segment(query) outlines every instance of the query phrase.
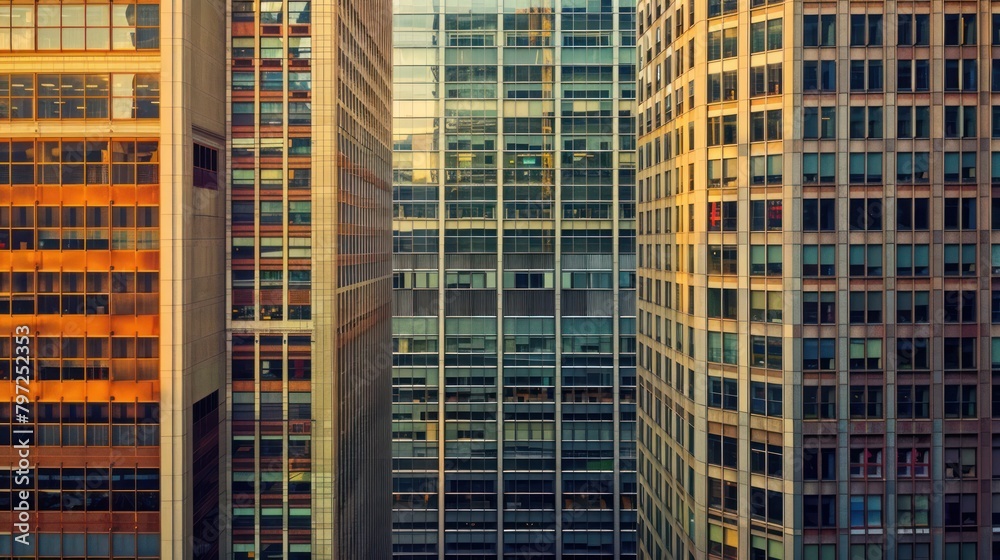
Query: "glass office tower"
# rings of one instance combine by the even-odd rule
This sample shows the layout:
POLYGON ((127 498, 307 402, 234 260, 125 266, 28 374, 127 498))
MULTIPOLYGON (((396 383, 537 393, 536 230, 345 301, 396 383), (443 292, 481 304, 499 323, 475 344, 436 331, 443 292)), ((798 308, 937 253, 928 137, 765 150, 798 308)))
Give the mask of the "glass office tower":
POLYGON ((232 1, 230 16, 230 263, 231 513, 231 542, 226 553, 231 559, 383 559, 391 557, 390 387, 391 97, 391 9, 388 1, 232 1))
POLYGON ((225 206, 219 190, 219 153, 225 147, 224 45, 226 12, 207 2, 136 1, 4 2, 0 14, 0 558, 217 558, 220 492, 220 403, 224 401, 224 272, 225 206), (30 467, 18 474, 22 456, 30 467))
POLYGON ((995 423, 1000 416, 1000 236, 1000 55, 1000 15, 993 5, 956 2, 653 1, 638 6, 640 66, 639 79, 639 537, 641 558, 863 559, 1000 558, 996 528, 1000 515, 1000 440, 995 423))
POLYGON ((394 169, 393 360, 394 552, 396 557, 419 560, 631 558, 635 553, 635 507, 634 132, 634 4, 627 0, 405 0, 394 3, 394 169))

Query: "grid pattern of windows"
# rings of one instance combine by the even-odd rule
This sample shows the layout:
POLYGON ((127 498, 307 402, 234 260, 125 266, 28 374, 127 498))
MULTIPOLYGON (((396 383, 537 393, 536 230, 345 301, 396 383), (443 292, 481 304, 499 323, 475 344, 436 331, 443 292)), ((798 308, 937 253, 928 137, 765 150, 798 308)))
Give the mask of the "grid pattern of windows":
POLYGON ((751 2, 737 27, 722 1, 690 20, 683 6, 640 1, 638 112, 638 121, 639 389, 652 405, 639 413, 640 486, 639 539, 640 558, 768 558, 772 551, 762 541, 767 522, 803 529, 804 550, 796 538, 783 541, 785 557, 825 558, 888 555, 923 558, 984 554, 968 528, 987 526, 993 498, 985 491, 983 422, 1000 401, 985 370, 987 350, 996 370, 1000 346, 983 347, 1000 315, 1000 288, 990 284, 1000 267, 1000 241, 989 237, 999 229, 1000 151, 990 144, 1000 137, 1000 113, 990 97, 1000 83, 994 53, 982 50, 988 26, 992 45, 1000 44, 1000 16, 954 5, 937 12, 923 7, 804 4, 798 21, 782 3, 751 2), (770 493, 789 488, 768 485, 765 459, 773 445, 805 470, 793 493, 803 496, 801 517, 778 517, 770 493), (687 468, 706 459, 710 511, 688 510, 687 468), (693 411, 695 425, 707 425, 704 456, 693 453, 683 424, 663 420, 663 409, 693 411), (693 36, 708 31, 707 52, 696 52, 694 65, 677 64, 678 53, 693 36), (917 531, 901 531, 888 540, 881 529, 893 520, 902 527, 947 531, 945 542, 932 544, 917 531), (695 392, 694 403, 674 372, 704 368, 704 392, 695 392), (751 497, 749 525, 737 518, 724 505, 726 496, 751 497), (731 472, 746 463, 727 460, 726 450, 750 443, 749 473, 731 472), (788 433, 776 418, 793 416, 803 449, 783 447, 788 433), (949 442, 943 469, 932 469, 933 442, 941 435, 949 442), (784 64, 769 51, 794 47, 794 65, 784 64), (694 105, 675 99, 693 82, 694 105), (670 48, 659 49, 658 32, 670 28, 670 48), (735 37, 738 48, 725 51, 725 37, 735 37), (727 446, 728 438, 747 433, 751 436, 727 446), (838 494, 829 482, 849 482, 838 494), (781 396, 803 405, 792 411, 781 396), (678 133, 692 135, 694 142, 679 142, 678 133), (887 495, 894 472, 896 496, 887 495), (661 80, 656 70, 671 67, 661 80))
MULTIPOLYGON (((467 560, 495 557, 549 559, 593 556, 636 558, 636 331, 643 328, 635 318, 635 158, 658 160, 689 142, 685 130, 636 156, 634 108, 637 89, 660 84, 691 63, 694 45, 639 82, 635 75, 635 7, 629 3, 513 3, 502 5, 477 3, 461 9, 398 3, 394 23, 394 297, 394 554, 397 558, 467 560), (574 524, 556 523, 571 514, 574 524)), ((741 49, 737 35, 721 32, 711 40, 721 60, 741 49)), ((638 126, 664 126, 663 105, 638 126)), ((719 209, 719 221, 726 221, 729 209, 719 209)))

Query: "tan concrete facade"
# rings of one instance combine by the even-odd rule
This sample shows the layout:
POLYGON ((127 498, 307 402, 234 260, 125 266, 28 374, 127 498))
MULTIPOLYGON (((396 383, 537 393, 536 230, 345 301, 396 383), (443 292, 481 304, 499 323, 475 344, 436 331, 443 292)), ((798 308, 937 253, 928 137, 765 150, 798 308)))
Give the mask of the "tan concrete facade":
POLYGON ((999 416, 994 343, 997 294, 990 264, 996 226, 997 46, 997 10, 989 3, 653 2, 639 4, 639 119, 639 541, 641 558, 992 558, 1000 551, 992 532, 1000 502, 989 478, 999 472, 992 420, 999 416))

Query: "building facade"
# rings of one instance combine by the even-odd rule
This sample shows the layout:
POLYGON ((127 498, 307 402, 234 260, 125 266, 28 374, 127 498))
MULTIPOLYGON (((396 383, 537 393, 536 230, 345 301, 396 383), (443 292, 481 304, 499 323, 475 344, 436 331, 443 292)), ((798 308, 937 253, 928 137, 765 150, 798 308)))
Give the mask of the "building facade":
POLYGON ((390 335, 391 9, 388 1, 233 1, 229 13, 229 244, 230 412, 231 531, 226 556, 241 559, 390 558, 390 335))
POLYGON ((418 560, 633 558, 635 554, 634 151, 634 5, 631 1, 551 0, 461 1, 397 1, 394 26, 393 492, 394 557, 418 560))
POLYGON ((1000 18, 989 3, 722 1, 651 1, 638 5, 639 48, 638 190, 639 546, 641 558, 966 559, 1000 557, 993 531, 1000 513, 1000 440, 993 438, 995 418, 1000 417, 997 329, 1000 292, 995 284, 1000 208, 992 194, 1000 181, 1000 80, 1000 18))
POLYGON ((217 558, 220 493, 220 404, 225 400, 224 271, 225 208, 218 171, 225 142, 224 47, 225 11, 208 2, 8 2, 0 10, 0 378, 0 532, 0 556, 7 558, 217 558))

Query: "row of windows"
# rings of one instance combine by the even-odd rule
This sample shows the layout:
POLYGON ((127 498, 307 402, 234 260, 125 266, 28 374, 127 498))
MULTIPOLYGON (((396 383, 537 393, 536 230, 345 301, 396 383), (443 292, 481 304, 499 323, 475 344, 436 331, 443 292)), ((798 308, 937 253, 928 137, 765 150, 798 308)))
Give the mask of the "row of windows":
MULTIPOLYGON (((805 47, 836 47, 836 14, 809 14, 803 16, 803 42, 805 47)), ((946 13, 944 17, 944 31, 943 42, 944 46, 977 45, 977 13, 946 13)), ((849 22, 850 27, 849 42, 850 46, 881 46, 883 42, 883 33, 884 23, 882 14, 851 14, 849 22)), ((897 15, 897 46, 928 46, 930 42, 930 14, 905 13, 897 15)), ((992 45, 1000 45, 1000 15, 994 14, 992 18, 992 45)))
MULTIPOLYGON (((894 130, 897 139, 914 139, 931 138, 931 107, 927 105, 898 105, 896 109, 896 125, 888 130, 884 128, 883 106, 853 106, 848 108, 849 116, 848 137, 852 139, 881 139, 894 130)), ((971 138, 979 136, 978 106, 946 105, 943 109, 940 138, 971 138)), ((802 108, 802 133, 804 139, 837 139, 837 108, 832 106, 802 108)), ((781 140, 781 109, 766 112, 777 127, 771 128, 771 119, 766 129, 763 122, 764 110, 751 114, 751 141, 781 140)), ((728 115, 712 117, 707 132, 709 137, 708 146, 736 143, 736 119, 728 115), (719 124, 726 125, 725 133, 720 133, 719 124)), ((683 137, 677 128, 675 145, 669 132, 664 136, 664 157, 669 158, 672 152, 676 155, 684 152, 683 137)), ((647 109, 646 127, 661 126, 660 105, 658 101, 653 108, 647 109)), ((993 107, 990 137, 1000 138, 1000 107, 993 107)), ((694 149, 694 126, 688 125, 688 149, 694 149)), ((649 165, 660 162, 655 150, 644 158, 649 165)), ((651 148, 648 142, 639 149, 640 156, 651 148)), ((668 123, 671 116, 668 95, 666 118, 668 123)))
POLYGON ((287 3, 287 23, 293 25, 311 23, 311 1, 291 1, 285 2, 272 0, 261 2, 259 10, 255 9, 256 2, 252 0, 232 0, 232 18, 234 22, 253 22, 257 14, 260 24, 284 24, 285 8, 287 3))
MULTIPOLYGON (((883 338, 849 338, 848 343, 848 357, 846 365, 849 371, 880 371, 884 369, 883 338)), ((895 341, 894 366, 897 371, 912 371, 927 370, 930 366, 930 347, 928 338, 909 338, 897 337, 895 341)), ((802 343, 802 368, 806 370, 825 371, 837 369, 837 338, 803 338, 802 343)), ((978 367, 975 337, 946 337, 943 341, 945 350, 942 354, 944 371, 975 371, 978 367)), ((750 365, 754 367, 782 369, 783 339, 777 336, 750 335, 749 339, 750 365)), ((707 331, 707 360, 712 363, 738 365, 740 357, 740 336, 736 333, 707 331)), ((995 361, 1000 356, 998 339, 993 339, 992 355, 995 361)), ((677 350, 682 350, 682 324, 678 323, 677 350)), ((809 305, 808 314, 819 313, 824 307, 813 303, 809 305)), ((821 293, 811 292, 818 299, 821 293)), ((669 333, 666 344, 670 345, 669 333)), ((658 333, 656 340, 662 340, 658 333)))
MULTIPOLYGON (((828 93, 837 91, 837 61, 823 60, 807 60, 802 62, 802 88, 805 93, 828 93)), ((977 91, 979 87, 978 80, 978 61, 974 59, 943 59, 943 86, 945 91, 977 91)), ((901 92, 916 92, 930 90, 931 62, 926 59, 902 59, 897 61, 897 90, 901 92)), ((850 91, 880 92, 884 89, 883 61, 877 59, 871 60, 850 60, 849 85, 850 91)), ((1000 92, 1000 63, 993 61, 993 82, 990 89, 1000 92)))
MULTIPOLYGON (((836 231, 837 226, 837 198, 807 198, 802 200, 801 226, 804 232, 836 231)), ((882 200, 878 198, 853 198, 848 201, 848 230, 853 231, 882 231, 885 214, 882 200)), ((896 198, 895 231, 930 231, 930 198, 896 198)), ((948 197, 943 200, 943 231, 977 230, 977 198, 948 197)), ((779 199, 748 200, 750 231, 781 231, 783 219, 783 201, 779 199)), ((706 204, 707 212, 707 231, 736 231, 740 214, 740 201, 711 201, 706 204)), ((673 225, 674 208, 646 210, 639 214, 639 232, 647 234, 671 233, 673 225)), ((991 201, 993 211, 992 229, 1000 229, 1000 198, 995 203, 991 201)), ((688 230, 694 231, 695 205, 688 205, 688 230)), ((677 223, 679 233, 684 230, 682 220, 677 223)), ((683 207, 676 207, 676 214, 681 217, 683 207)))
MULTIPOLYGON (((881 184, 887 179, 884 171, 884 154, 880 152, 849 152, 847 156, 847 182, 853 184, 881 184)), ((836 184, 837 180, 837 154, 832 152, 816 153, 802 153, 802 183, 806 185, 836 184)), ((946 183, 976 183, 979 178, 976 152, 949 152, 941 154, 941 172, 946 183)), ((928 183, 932 176, 930 152, 906 152, 896 152, 896 183, 909 184, 928 183)), ((749 173, 749 184, 753 186, 780 185, 783 177, 782 154, 752 156, 748 157, 749 173)), ((707 184, 709 188, 735 188, 739 183, 739 160, 734 158, 707 161, 707 184)), ((736 144, 736 116, 708 117, 709 142, 713 145, 736 144)), ((991 157, 991 183, 1000 184, 1000 152, 992 152, 991 157)), ((644 166, 645 155, 651 150, 639 149, 640 168, 644 166)), ((648 165, 655 165, 656 161, 649 160, 648 165)), ((689 191, 694 186, 689 181, 689 191)))
POLYGON ((153 74, 0 74, 0 119, 159 119, 159 102, 160 92, 159 75, 153 74))
POLYGON ((44 4, 34 5, 16 4, 0 7, 0 51, 21 51, 120 50, 124 51, 160 50, 160 5, 156 3, 123 3, 117 1, 113 4, 92 2, 85 4, 44 4))
POLYGON ((160 534, 135 534, 115 531, 114 534, 102 533, 80 534, 76 533, 37 533, 28 546, 12 543, 12 534, 0 534, 0 554, 10 558, 25 558, 17 555, 24 555, 33 559, 37 551, 38 558, 57 558, 71 560, 120 558, 125 559, 160 559, 160 534))
POLYGON ((88 141, 52 140, 26 141, 11 141, 1 140, 0 145, 0 185, 59 185, 155 184, 159 183, 158 142, 139 140, 88 141))

